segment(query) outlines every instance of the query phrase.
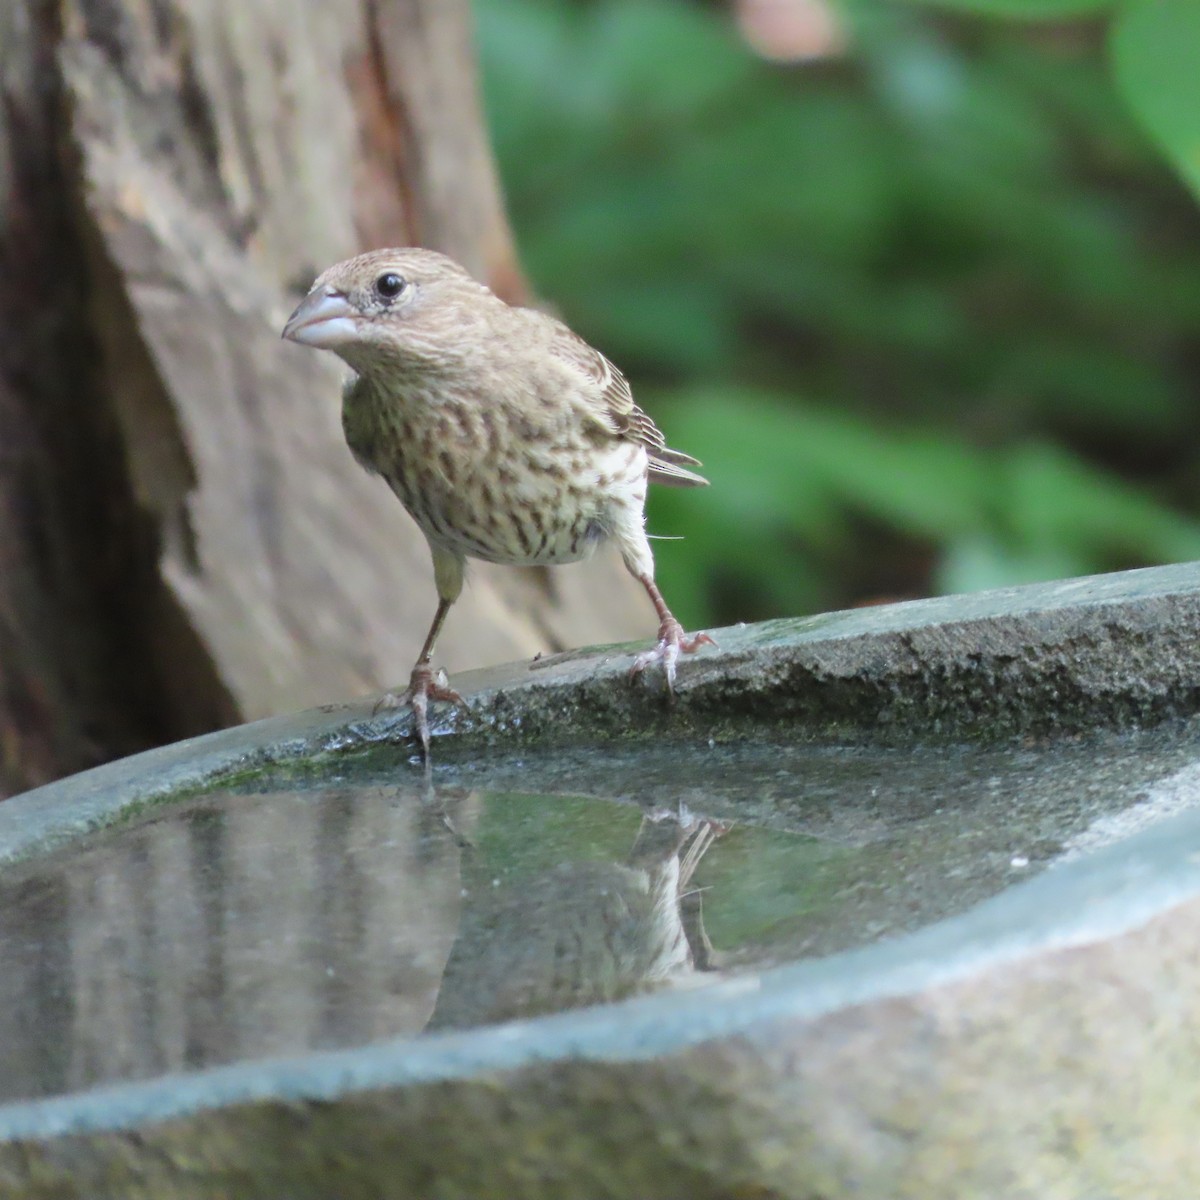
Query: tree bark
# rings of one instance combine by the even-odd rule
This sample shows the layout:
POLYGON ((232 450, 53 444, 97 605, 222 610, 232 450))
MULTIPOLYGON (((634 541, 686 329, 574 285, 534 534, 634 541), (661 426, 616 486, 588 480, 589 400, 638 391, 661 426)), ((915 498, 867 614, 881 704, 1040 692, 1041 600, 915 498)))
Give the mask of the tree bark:
MULTIPOLYGON (((338 364, 278 340, 285 315, 321 268, 369 246, 421 243, 448 252, 511 301, 526 300, 478 104, 467 0, 260 0, 12 0, 0 9, 0 795, 118 755, 225 724, 372 692, 406 678, 435 606, 426 544, 387 489, 355 466, 340 434, 338 364)), ((480 566, 448 625, 441 658, 451 670, 649 630, 651 614, 612 558, 575 568, 521 572, 480 566)))

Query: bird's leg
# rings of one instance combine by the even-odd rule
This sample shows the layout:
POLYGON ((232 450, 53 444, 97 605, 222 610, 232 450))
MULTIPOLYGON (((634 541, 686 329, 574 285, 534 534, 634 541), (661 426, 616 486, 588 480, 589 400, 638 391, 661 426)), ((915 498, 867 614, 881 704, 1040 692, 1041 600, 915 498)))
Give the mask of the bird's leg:
POLYGON ((453 702, 469 712, 467 704, 460 693, 440 681, 433 671, 431 661, 435 643, 453 600, 442 597, 439 602, 438 608, 420 655, 413 669, 408 687, 399 697, 388 691, 375 706, 376 713, 383 708, 408 704, 411 708, 426 763, 430 762, 430 737, 427 712, 430 700, 453 702))
POLYGON ((688 637, 680 624, 670 611, 660 591, 649 574, 638 574, 637 578, 646 589, 654 605, 660 621, 658 640, 654 647, 637 655, 630 672, 630 677, 634 678, 652 664, 661 663, 664 670, 668 694, 673 696, 676 662, 680 653, 692 653, 704 644, 716 646, 715 641, 705 632, 688 637))

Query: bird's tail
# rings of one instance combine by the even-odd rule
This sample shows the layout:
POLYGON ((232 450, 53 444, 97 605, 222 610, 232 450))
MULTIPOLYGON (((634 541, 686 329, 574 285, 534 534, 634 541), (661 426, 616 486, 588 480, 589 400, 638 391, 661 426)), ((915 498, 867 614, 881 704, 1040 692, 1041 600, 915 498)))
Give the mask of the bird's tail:
POLYGON ((649 457, 648 472, 650 481, 670 486, 683 487, 708 486, 709 481, 686 467, 702 465, 698 460, 682 452, 665 447, 651 453, 649 457))

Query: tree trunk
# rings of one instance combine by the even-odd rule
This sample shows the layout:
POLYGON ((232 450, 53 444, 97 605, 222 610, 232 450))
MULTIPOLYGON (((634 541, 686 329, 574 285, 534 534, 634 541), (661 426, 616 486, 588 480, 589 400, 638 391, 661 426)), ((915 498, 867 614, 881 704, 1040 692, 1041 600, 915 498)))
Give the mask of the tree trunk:
MULTIPOLYGON (((321 268, 369 246, 420 243, 448 252, 511 301, 525 298, 478 104, 467 0, 141 0, 10 0, 0 6, 0 795, 140 748, 242 720, 363 694, 405 680, 435 606, 425 542, 384 485, 355 466, 339 431, 337 362, 278 340, 283 318, 321 268)), ((448 625, 441 658, 451 670, 651 630, 651 614, 612 558, 577 568, 525 571, 480 566, 448 625)))

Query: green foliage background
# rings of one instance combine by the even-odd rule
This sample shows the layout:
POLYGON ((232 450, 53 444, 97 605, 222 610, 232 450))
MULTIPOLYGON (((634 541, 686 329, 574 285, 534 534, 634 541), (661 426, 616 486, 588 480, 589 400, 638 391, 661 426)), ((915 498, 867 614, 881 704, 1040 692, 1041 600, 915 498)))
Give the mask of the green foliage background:
POLYGON ((1185 182, 1200 188, 1200 10, 1198 0, 833 0, 850 41, 843 56, 791 67, 763 62, 742 41, 725 5, 673 0, 476 0, 488 112, 522 258, 539 293, 623 368, 672 443, 702 458, 714 486, 703 491, 656 491, 650 530, 685 539, 656 544, 664 590, 685 622, 707 624, 1200 557, 1200 217, 1185 182))

